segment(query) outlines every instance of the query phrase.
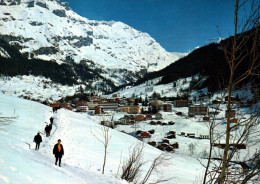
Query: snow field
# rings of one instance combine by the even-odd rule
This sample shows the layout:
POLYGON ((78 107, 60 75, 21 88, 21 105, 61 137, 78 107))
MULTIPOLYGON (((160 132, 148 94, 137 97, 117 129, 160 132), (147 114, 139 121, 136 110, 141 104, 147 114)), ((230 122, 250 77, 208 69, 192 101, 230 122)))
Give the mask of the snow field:
MULTIPOLYGON (((0 94, 0 101, 1 105, 0 110, 0 153, 0 183, 10 183, 14 184, 29 183, 46 184, 44 183, 57 184, 66 184, 77 183, 82 184, 97 183, 104 184, 111 183, 109 184, 124 183, 123 181, 119 181, 112 177, 102 175, 99 173, 95 173, 71 166, 64 163, 64 167, 60 168, 54 165, 54 157, 52 153, 53 144, 50 146, 49 139, 42 135, 43 139, 39 151, 34 150, 35 146, 33 139, 34 135, 39 131, 43 132, 45 126, 45 122, 49 122, 49 118, 52 114, 51 108, 38 103, 9 96, 0 94), (6 117, 14 119, 9 124, 4 122, 6 117)), ((66 153, 66 149, 69 150, 65 142, 65 155, 66 153)), ((55 131, 55 126, 52 133, 55 131)))
MULTIPOLYGON (((49 122, 49 118, 53 115, 50 107, 34 102, 2 94, 0 94, 0 104, 1 102, 0 112, 1 120, 5 117, 14 117, 13 121, 8 124, 1 121, 0 132, 0 160, 1 164, 0 169, 0 181, 4 183, 54 183, 78 183, 107 184, 126 183, 125 181, 117 180, 114 176, 117 172, 122 152, 121 162, 128 158, 129 152, 129 148, 137 143, 141 143, 136 138, 112 129, 109 131, 111 138, 108 149, 107 161, 105 171, 106 175, 102 175, 101 172, 103 161, 104 147, 96 138, 93 134, 97 135, 100 130, 99 120, 86 114, 76 113, 62 109, 57 112, 54 116, 54 123, 51 136, 47 138, 42 134, 43 140, 38 151, 34 151, 35 145, 33 138, 38 131, 43 132, 45 126, 45 122, 49 122), (61 138, 65 153, 62 159, 62 167, 60 168, 54 165, 55 158, 52 154, 53 145, 61 138)), ((151 178, 151 182, 159 178, 168 176, 173 178, 169 183, 191 183, 196 175, 200 172, 200 168, 195 159, 179 154, 174 154, 169 162, 158 168, 163 174, 154 174, 151 178), (184 168, 186 173, 190 173, 193 177, 185 177, 184 168)), ((144 160, 149 162, 143 168, 143 175, 147 171, 153 159, 161 153, 161 151, 147 144, 144 151, 144 160)))

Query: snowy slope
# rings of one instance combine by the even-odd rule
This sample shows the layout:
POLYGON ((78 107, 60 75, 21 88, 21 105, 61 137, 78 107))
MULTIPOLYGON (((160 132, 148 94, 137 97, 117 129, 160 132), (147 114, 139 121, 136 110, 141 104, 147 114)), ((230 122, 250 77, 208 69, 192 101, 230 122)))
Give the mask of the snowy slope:
MULTIPOLYGON (((35 134, 39 131, 43 131, 45 125, 44 121, 48 122, 48 117, 52 115, 49 107, 37 103, 8 96, 0 95, 1 108, 0 109, 0 141, 1 139, 0 148, 0 183, 11 183, 15 184, 22 183, 51 183, 55 184, 62 183, 98 183, 103 184, 112 183, 110 184, 119 183, 125 183, 110 177, 104 176, 100 174, 74 167, 69 165, 65 165, 64 168, 58 168, 53 163, 54 159, 52 155, 51 156, 52 149, 45 151, 41 150, 49 145, 49 141, 43 137, 43 142, 39 151, 35 151, 32 140, 35 134)), ((69 155, 69 149, 65 148, 65 153, 69 155)))
POLYGON ((29 57, 34 57, 46 60, 54 60, 60 63, 69 61, 71 57, 77 63, 83 62, 88 65, 92 65, 92 60, 96 67, 110 69, 125 69, 131 71, 139 71, 143 69, 150 71, 156 71, 162 69, 183 56, 183 54, 177 53, 169 53, 164 49, 152 38, 146 33, 141 32, 121 22, 92 21, 78 15, 69 8, 67 3, 63 3, 58 0, 21 0, 21 2, 14 0, 12 2, 3 0, 8 6, 0 5, 0 23, 1 35, 12 44, 20 46, 23 53, 28 53, 29 57))
POLYGON ((24 76, 8 77, 4 76, 0 77, 0 90, 2 93, 14 96, 21 97, 29 97, 30 99, 34 99, 36 100, 54 102, 59 100, 64 97, 73 95, 78 91, 80 86, 79 85, 69 86, 58 84, 52 83, 52 81, 43 77, 37 77, 33 76, 29 75, 31 76, 24 76))
MULTIPOLYGON (((92 116, 85 114, 79 114, 65 110, 59 110, 57 114, 52 115, 51 108, 38 103, 9 96, 0 93, 0 101, 1 105, 0 110, 0 164, 0 183, 78 183, 105 184, 109 183, 113 184, 125 182, 115 178, 120 162, 120 155, 122 154, 122 162, 128 157, 128 148, 139 142, 135 137, 110 129, 111 140, 108 149, 107 162, 105 172, 105 176, 101 174, 103 155, 103 145, 98 141, 94 135, 99 136, 100 127, 98 119, 92 116), (43 141, 39 151, 34 150, 34 144, 32 140, 34 136, 38 131, 43 132, 45 126, 45 122, 49 122, 50 116, 54 116, 54 123, 51 135, 48 139, 43 134, 43 141), (61 139, 65 150, 65 154, 62 160, 62 168, 57 168, 54 164, 54 158, 52 154, 53 145, 57 142, 57 139, 61 139)), ((151 181, 155 181, 159 178, 167 176, 174 177, 171 181, 164 183, 191 183, 197 175, 201 173, 201 168, 196 159, 179 154, 174 154, 169 162, 161 167, 162 175, 155 174, 151 177, 151 181), (186 177, 187 174, 193 177, 186 177)), ((147 163, 143 169, 143 175, 147 171, 152 160, 162 152, 148 145, 145 147, 144 158, 147 163)))

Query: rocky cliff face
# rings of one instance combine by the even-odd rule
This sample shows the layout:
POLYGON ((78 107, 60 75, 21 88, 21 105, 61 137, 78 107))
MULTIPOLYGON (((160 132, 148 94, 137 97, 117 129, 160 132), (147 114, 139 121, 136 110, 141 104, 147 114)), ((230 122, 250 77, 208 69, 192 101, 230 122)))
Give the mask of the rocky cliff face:
POLYGON ((37 58, 50 61, 55 61, 60 64, 73 62, 87 65, 93 69, 97 68, 102 69, 102 75, 114 81, 117 86, 136 79, 146 72, 157 71, 167 66, 178 59, 181 55, 169 53, 164 49, 152 38, 146 33, 141 32, 121 22, 92 21, 82 17, 72 11, 67 3, 56 0, 0 0, 0 37, 9 42, 9 44, 17 46, 21 52, 25 54, 30 58, 37 58), (123 71, 127 76, 123 76, 119 73, 123 71))

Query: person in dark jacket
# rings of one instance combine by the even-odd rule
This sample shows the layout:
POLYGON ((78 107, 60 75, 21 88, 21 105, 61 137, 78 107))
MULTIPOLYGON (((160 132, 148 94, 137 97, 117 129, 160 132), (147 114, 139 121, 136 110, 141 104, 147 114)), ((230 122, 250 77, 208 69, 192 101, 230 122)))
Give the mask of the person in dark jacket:
POLYGON ((56 143, 53 149, 53 154, 54 154, 56 158, 55 164, 56 166, 59 159, 59 167, 61 167, 61 159, 64 154, 63 144, 62 146, 61 141, 59 138, 57 145, 56 143))
POLYGON ((42 138, 40 134, 41 133, 37 133, 37 135, 35 135, 34 140, 35 144, 36 142, 36 146, 35 150, 39 149, 37 150, 39 150, 40 144, 42 142, 42 138))
POLYGON ((50 119, 50 123, 52 126, 54 118, 52 116, 50 119))
POLYGON ((49 130, 48 132, 49 129, 47 124, 45 128, 46 137, 50 136, 49 135, 49 130))
POLYGON ((48 135, 49 137, 52 129, 52 124, 49 124, 48 127, 47 132, 48 130, 48 135))

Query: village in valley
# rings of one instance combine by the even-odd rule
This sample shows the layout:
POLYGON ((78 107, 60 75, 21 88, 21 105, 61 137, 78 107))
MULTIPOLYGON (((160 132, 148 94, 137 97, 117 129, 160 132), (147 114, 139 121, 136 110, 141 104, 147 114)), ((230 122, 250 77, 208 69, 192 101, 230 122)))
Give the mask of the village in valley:
POLYGON ((171 0, 159 1, 144 0, 118 1, 90 0, 86 1, 58 0, 0 0, 0 166, 0 184, 25 184, 29 183, 46 184, 206 184, 260 184, 260 73, 259 66, 260 53, 259 16, 260 4, 258 0, 212 1, 198 1, 194 4, 184 1, 171 0))
MULTIPOLYGON (((222 94, 217 94, 213 95, 207 94, 200 94, 196 103, 189 99, 187 95, 179 95, 175 97, 161 97, 159 93, 153 92, 149 97, 147 94, 144 96, 131 95, 131 97, 124 97, 117 93, 107 96, 87 96, 82 94, 84 99, 77 97, 69 97, 67 102, 58 103, 49 103, 48 105, 52 107, 55 112, 58 108, 63 108, 80 113, 87 113, 92 116, 96 117, 100 120, 100 124, 116 130, 130 135, 140 140, 153 146, 162 151, 182 154, 186 154, 190 156, 198 156, 207 159, 207 151, 210 143, 209 126, 210 122, 216 122, 217 126, 217 131, 214 136, 218 136, 225 130, 224 126, 226 122, 227 114, 226 105, 228 98, 222 94)), ((231 99, 234 107, 230 112, 231 124, 237 124, 241 119, 245 119, 247 111, 259 100, 259 92, 255 89, 251 89, 253 96, 252 100, 246 100, 242 101, 239 97, 239 92, 231 99)), ((220 136, 217 142, 212 145, 215 147, 221 149, 225 148, 224 138, 220 136)), ((247 148, 247 144, 234 144, 230 143, 231 148, 235 146, 238 150, 247 148)))

